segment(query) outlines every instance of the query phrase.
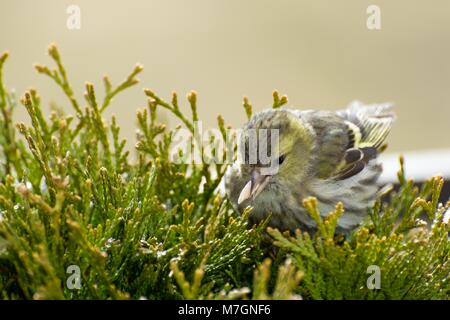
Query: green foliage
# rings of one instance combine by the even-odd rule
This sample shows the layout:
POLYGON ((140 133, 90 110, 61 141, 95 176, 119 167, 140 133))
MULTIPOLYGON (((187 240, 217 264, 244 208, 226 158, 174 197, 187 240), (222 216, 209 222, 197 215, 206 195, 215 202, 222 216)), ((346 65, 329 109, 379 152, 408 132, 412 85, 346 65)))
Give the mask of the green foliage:
MULTIPOLYGON (((266 232, 266 222, 256 226, 248 225, 249 210, 239 216, 217 189, 227 168, 225 164, 176 164, 170 157, 173 134, 183 127, 191 132, 195 143, 195 123, 198 119, 196 92, 187 95, 190 117, 183 112, 175 92, 169 103, 148 88, 144 92, 148 99, 148 107, 137 112, 138 133, 136 147, 136 160, 131 160, 115 118, 107 121, 102 114, 118 93, 139 82, 136 77, 143 69, 137 65, 127 78, 116 86, 105 76, 103 99, 99 99, 93 85, 86 82, 85 103, 77 101, 56 46, 51 45, 48 53, 57 65, 55 69, 40 65, 34 66, 38 72, 48 76, 62 89, 74 111, 75 117, 56 110, 48 118, 43 115, 39 94, 32 88, 20 100, 30 116, 31 125, 13 125, 13 110, 19 107, 13 94, 8 91, 2 79, 2 69, 8 54, 0 56, 0 294, 3 299, 250 299, 432 298, 449 298, 449 256, 448 225, 441 221, 447 207, 439 206, 437 202, 443 179, 433 178, 419 190, 399 172, 401 191, 391 194, 390 204, 376 203, 366 224, 358 229, 346 240, 335 235, 335 226, 344 209, 339 203, 335 211, 322 221, 314 199, 305 199, 305 206, 320 228, 314 236, 299 232, 295 237, 269 229, 270 240, 266 232), (371 264, 381 267, 381 290, 369 290, 366 285, 367 269, 371 264), (169 131, 156 118, 161 107, 180 119, 181 126, 169 131), (67 284, 71 275, 66 269, 74 264, 81 270, 81 288, 72 290, 67 284), (425 214, 431 224, 431 228, 424 227, 420 217, 425 214)), ((273 92, 273 107, 277 108, 287 103, 287 98, 273 92)), ((224 138, 227 130, 224 119, 219 115, 218 126, 224 138)), ((248 118, 252 113, 251 105, 246 97, 243 106, 248 118)), ((200 144, 200 154, 206 156, 200 144)))
POLYGON ((412 181, 406 181, 402 170, 399 175, 402 184, 399 192, 391 194, 390 204, 381 204, 380 199, 375 205, 371 213, 372 219, 363 226, 355 230, 347 241, 333 235, 337 220, 345 212, 341 203, 337 204, 336 209, 323 220, 318 212, 315 198, 304 199, 304 205, 317 223, 318 231, 312 238, 306 233, 298 232, 295 237, 281 234, 278 230, 269 229, 269 233, 276 239, 275 244, 289 252, 297 267, 306 272, 300 290, 305 298, 318 299, 448 299, 450 292, 450 244, 448 238, 449 226, 442 222, 443 214, 449 206, 437 206, 443 180, 438 177, 433 178, 419 189, 413 186, 412 181), (379 266, 381 278, 379 290, 368 290, 367 280, 372 272, 367 266, 379 266), (430 229, 424 220, 420 219, 425 214, 431 222, 430 229), (431 193, 431 199, 427 202, 426 197, 431 193))

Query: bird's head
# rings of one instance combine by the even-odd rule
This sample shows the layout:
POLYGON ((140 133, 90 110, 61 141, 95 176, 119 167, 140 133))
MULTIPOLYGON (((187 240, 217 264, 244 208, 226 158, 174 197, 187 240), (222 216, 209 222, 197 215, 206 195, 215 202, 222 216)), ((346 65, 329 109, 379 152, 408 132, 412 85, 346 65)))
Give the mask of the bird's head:
POLYGON ((257 114, 247 123, 243 129, 240 141, 241 161, 246 177, 248 180, 240 192, 238 200, 238 205, 247 200, 253 200, 272 185, 289 181, 301 179, 307 171, 307 166, 312 144, 312 132, 304 122, 295 114, 291 110, 285 109, 271 109, 257 114))

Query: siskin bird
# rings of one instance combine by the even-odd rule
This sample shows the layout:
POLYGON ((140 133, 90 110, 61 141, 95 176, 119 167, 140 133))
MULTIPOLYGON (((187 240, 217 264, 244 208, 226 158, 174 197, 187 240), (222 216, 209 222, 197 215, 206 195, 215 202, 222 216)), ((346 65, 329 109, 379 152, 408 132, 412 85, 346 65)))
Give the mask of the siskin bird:
POLYGON ((252 206, 251 222, 256 223, 264 219, 270 214, 269 226, 284 230, 294 231, 298 229, 314 233, 316 224, 306 211, 302 204, 303 199, 310 196, 316 197, 318 201, 318 208, 323 216, 333 210, 339 201, 344 204, 345 212, 339 221, 336 229, 337 233, 347 233, 353 229, 367 216, 369 207, 373 205, 378 191, 377 180, 383 169, 377 158, 378 154, 386 148, 385 140, 395 119, 395 115, 390 104, 369 105, 365 106, 358 102, 354 102, 346 109, 335 112, 307 110, 303 111, 288 109, 271 109, 255 114, 243 128, 239 143, 242 147, 242 156, 228 170, 225 176, 225 187, 229 198, 234 207, 241 212, 248 206, 252 206), (259 129, 275 129, 278 134, 278 140, 275 147, 268 131, 264 139, 256 139, 256 147, 247 134, 251 131, 264 132, 259 129), (260 158, 250 162, 250 151, 262 148, 262 141, 266 142, 269 162, 262 162, 260 158))

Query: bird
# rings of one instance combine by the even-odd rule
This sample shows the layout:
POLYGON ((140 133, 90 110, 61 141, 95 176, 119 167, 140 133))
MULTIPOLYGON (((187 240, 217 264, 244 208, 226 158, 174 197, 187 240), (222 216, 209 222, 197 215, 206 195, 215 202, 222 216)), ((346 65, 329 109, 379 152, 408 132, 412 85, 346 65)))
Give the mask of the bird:
POLYGON ((341 234, 348 234, 357 227, 368 214, 376 199, 379 188, 377 181, 382 171, 382 166, 377 156, 387 148, 386 139, 396 118, 392 104, 388 103, 365 105, 358 101, 354 101, 346 108, 338 111, 300 110, 289 108, 268 109, 254 114, 241 130, 238 141, 240 153, 234 163, 230 165, 224 176, 224 183, 227 196, 233 207, 241 213, 248 207, 252 207, 249 219, 253 225, 269 218, 268 226, 284 231, 288 230, 294 232, 298 229, 314 234, 318 226, 303 205, 303 199, 315 196, 321 217, 335 210, 336 203, 341 202, 344 207, 344 214, 338 221, 335 232, 341 234), (251 132, 256 132, 258 139, 251 139, 251 132), (256 160, 250 161, 256 150, 256 160), (277 139, 272 138, 276 135, 269 132, 276 132, 277 139))

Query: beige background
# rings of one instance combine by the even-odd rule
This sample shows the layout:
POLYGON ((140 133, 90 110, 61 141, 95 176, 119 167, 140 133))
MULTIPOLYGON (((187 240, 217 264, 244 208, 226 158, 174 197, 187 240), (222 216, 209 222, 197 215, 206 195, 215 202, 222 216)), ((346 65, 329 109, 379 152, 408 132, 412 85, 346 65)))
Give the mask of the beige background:
MULTIPOLYGON (((193 88, 199 93, 200 116, 207 126, 214 126, 216 115, 220 112, 228 122, 236 126, 241 125, 245 118, 241 105, 243 95, 248 95, 256 110, 266 107, 271 103, 271 92, 275 88, 289 96, 289 105, 298 108, 315 108, 334 109, 346 105, 355 98, 368 103, 390 101, 395 103, 399 119, 390 137, 391 151, 402 151, 450 147, 450 1, 366 1, 360 0, 348 1, 255 1, 236 0, 122 1, 0 0, 0 51, 9 50, 11 55, 4 72, 6 84, 20 95, 31 85, 37 88, 42 96, 47 112, 52 101, 65 106, 70 111, 69 104, 56 86, 47 78, 37 74, 32 67, 33 63, 51 63, 45 51, 49 43, 56 42, 61 50, 72 83, 80 100, 84 90, 83 85, 86 80, 95 82, 99 97, 102 91, 102 75, 107 72, 115 83, 122 80, 138 61, 145 66, 141 84, 118 97, 107 111, 108 115, 116 113, 123 128, 123 134, 134 143, 135 110, 146 105, 142 87, 149 87, 168 99, 173 89, 183 96, 193 88), (366 7, 375 3, 381 7, 382 30, 370 32, 366 27, 366 7), (81 30, 71 31, 66 28, 66 7, 75 3, 81 7, 81 30)), ((16 113, 16 120, 23 120, 27 117, 23 108, 16 113)))

